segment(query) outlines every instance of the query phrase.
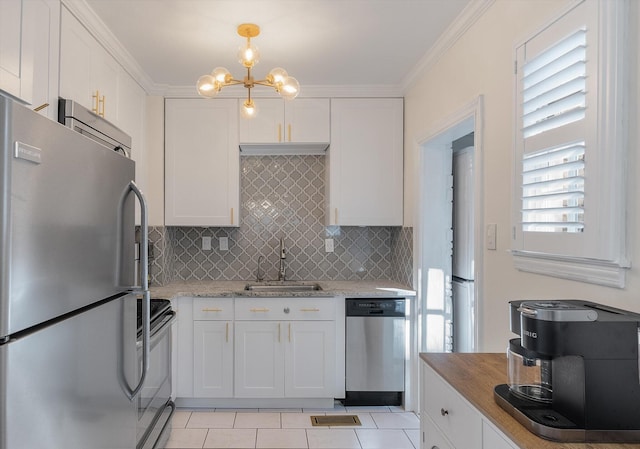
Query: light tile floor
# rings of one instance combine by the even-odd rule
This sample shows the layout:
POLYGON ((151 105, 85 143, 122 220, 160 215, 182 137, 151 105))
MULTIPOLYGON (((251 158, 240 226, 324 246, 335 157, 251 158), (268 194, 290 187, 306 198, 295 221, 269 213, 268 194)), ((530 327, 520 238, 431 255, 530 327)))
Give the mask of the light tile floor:
POLYGON ((333 409, 247 409, 235 410, 223 409, 207 410, 178 409, 173 416, 171 434, 166 449, 218 448, 311 449, 419 449, 419 418, 412 412, 406 412, 400 407, 345 407, 338 405, 333 409), (316 415, 340 414, 357 414, 361 422, 362 426, 313 427, 309 416, 316 415))

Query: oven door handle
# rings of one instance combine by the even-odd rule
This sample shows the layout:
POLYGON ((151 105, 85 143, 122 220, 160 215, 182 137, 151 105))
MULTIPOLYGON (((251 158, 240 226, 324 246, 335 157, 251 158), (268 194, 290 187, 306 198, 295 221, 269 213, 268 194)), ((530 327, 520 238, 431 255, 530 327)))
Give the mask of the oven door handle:
MULTIPOLYGON (((176 318, 176 311, 171 311, 165 314, 162 322, 159 328, 152 330, 150 337, 150 350, 152 350, 156 345, 164 336, 169 330, 172 324, 176 318)), ((138 340, 137 347, 139 350, 142 346, 142 341, 138 340)))

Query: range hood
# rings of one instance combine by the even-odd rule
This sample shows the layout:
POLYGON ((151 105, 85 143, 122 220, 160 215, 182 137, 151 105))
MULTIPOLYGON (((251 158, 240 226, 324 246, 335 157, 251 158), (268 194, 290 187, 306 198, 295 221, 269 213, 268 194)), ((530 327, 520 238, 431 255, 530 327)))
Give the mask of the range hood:
POLYGON ((284 142, 280 143, 242 143, 239 145, 240 151, 240 156, 284 155, 324 155, 329 146, 329 142, 307 143, 284 142))

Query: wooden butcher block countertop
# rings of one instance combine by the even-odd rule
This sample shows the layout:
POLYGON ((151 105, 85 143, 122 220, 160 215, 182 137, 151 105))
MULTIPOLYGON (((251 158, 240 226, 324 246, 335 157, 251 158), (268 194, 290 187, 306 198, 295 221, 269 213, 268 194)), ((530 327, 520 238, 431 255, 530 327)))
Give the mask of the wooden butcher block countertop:
POLYGON ((448 383, 509 438, 521 448, 526 449, 640 449, 640 444, 592 443, 559 443, 541 439, 526 429, 499 406, 494 402, 493 389, 498 384, 507 383, 507 359, 504 354, 482 353, 423 353, 419 356, 430 366, 448 383))

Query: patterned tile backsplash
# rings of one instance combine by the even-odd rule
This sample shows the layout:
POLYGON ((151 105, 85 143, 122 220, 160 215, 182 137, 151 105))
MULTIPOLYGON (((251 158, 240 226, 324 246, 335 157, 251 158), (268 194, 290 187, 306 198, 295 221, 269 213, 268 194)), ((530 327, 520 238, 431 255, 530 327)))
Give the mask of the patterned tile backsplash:
POLYGON ((410 287, 412 283, 412 229, 396 227, 344 227, 324 225, 325 179, 325 156, 296 156, 250 156, 241 158, 240 223, 239 228, 223 227, 208 228, 194 227, 151 227, 150 232, 152 259, 150 263, 151 283, 157 285, 164 285, 174 280, 252 280, 256 278, 258 256, 264 256, 262 267, 266 279, 277 279, 279 260, 279 238, 285 238, 287 280, 357 280, 390 279, 410 287), (324 241, 327 237, 334 239, 334 253, 325 253, 324 241), (202 250, 202 239, 212 236, 212 250, 202 250), (228 250, 219 250, 220 237, 228 237, 228 250))

